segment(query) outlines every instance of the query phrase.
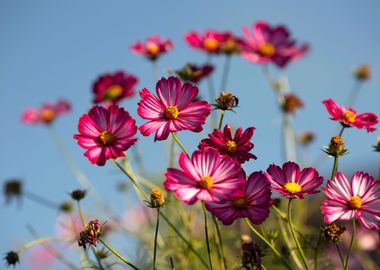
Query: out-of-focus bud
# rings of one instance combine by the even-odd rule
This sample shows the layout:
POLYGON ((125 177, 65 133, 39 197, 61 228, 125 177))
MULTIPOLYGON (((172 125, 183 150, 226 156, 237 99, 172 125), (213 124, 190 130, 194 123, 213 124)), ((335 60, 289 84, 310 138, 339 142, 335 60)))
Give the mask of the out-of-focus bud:
POLYGON ((347 149, 345 149, 345 143, 343 139, 340 136, 336 135, 331 138, 329 146, 325 148, 324 152, 331 156, 336 157, 338 157, 346 154, 347 153, 347 149))
POLYGON ((286 113, 292 114, 295 113, 296 110, 303 107, 304 105, 303 103, 296 95, 292 94, 286 94, 283 96, 282 105, 282 110, 286 113))
POLYGON ((5 197, 7 203, 11 201, 14 198, 19 199, 22 195, 22 191, 23 191, 22 187, 22 183, 20 180, 16 179, 10 179, 4 183, 3 189, 3 193, 5 197))
POLYGON ((78 245, 83 247, 85 250, 87 244, 91 245, 96 246, 98 239, 99 234, 100 236, 101 230, 101 225, 98 219, 91 221, 90 221, 86 227, 80 232, 80 236, 78 241, 78 245))
POLYGON ((207 77, 208 76, 212 73, 214 69, 213 66, 206 64, 202 66, 200 66, 192 64, 187 64, 181 69, 174 72, 184 81, 188 81, 194 83, 199 83, 202 79, 207 77))
POLYGON ((72 203, 70 202, 63 202, 62 205, 61 203, 59 208, 62 212, 69 213, 72 211, 73 207, 72 203))
POLYGON ((374 151, 379 152, 380 152, 380 135, 377 139, 377 144, 375 145, 373 145, 374 151))
POLYGON ((6 262, 8 267, 11 266, 15 267, 14 266, 18 263, 19 263, 19 257, 18 253, 13 251, 9 251, 4 258, 4 259, 6 262))
POLYGON ((253 242, 251 237, 248 235, 243 235, 241 236, 242 242, 242 247, 241 245, 242 253, 242 267, 247 270, 251 269, 255 266, 255 269, 261 270, 261 257, 263 256, 261 248, 255 243, 253 242))
POLYGON ((99 250, 97 250, 97 255, 99 258, 100 259, 105 259, 109 256, 109 252, 105 251, 107 250, 101 249, 99 250))
POLYGON ((371 68, 368 64, 364 64, 360 66, 354 71, 354 75, 357 80, 361 81, 365 81, 370 79, 371 75, 371 68))
POLYGON ((86 190, 82 190, 78 189, 73 191, 72 190, 71 195, 72 199, 78 201, 82 200, 86 195, 86 190))
POLYGON ((239 103, 239 99, 231 93, 222 91, 221 92, 217 99, 215 100, 216 102, 217 103, 213 105, 217 108, 215 109, 226 110, 231 110, 235 107, 237 107, 239 103))
POLYGON ((310 143, 314 141, 315 137, 314 133, 310 132, 303 132, 305 133, 301 133, 297 138, 297 141, 302 145, 306 146, 310 144, 310 143))
POLYGON ((338 225, 334 223, 325 226, 321 228, 322 233, 323 232, 325 237, 327 241, 334 244, 338 242, 342 237, 346 229, 344 226, 338 225))
POLYGON ((150 202, 149 207, 153 208, 157 208, 161 207, 165 204, 165 200, 162 190, 158 188, 155 188, 151 190, 151 194, 150 197, 151 201, 150 202))

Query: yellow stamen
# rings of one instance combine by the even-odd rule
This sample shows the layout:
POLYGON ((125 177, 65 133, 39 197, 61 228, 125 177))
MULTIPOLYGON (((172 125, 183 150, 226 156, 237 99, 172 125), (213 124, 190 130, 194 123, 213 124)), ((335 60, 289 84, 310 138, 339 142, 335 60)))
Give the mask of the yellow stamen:
POLYGON ((103 131, 99 136, 99 139, 103 145, 107 145, 111 144, 115 141, 116 137, 111 133, 107 131, 103 131))
POLYGON ((214 51, 218 48, 219 44, 220 43, 216 40, 212 38, 206 38, 203 42, 204 47, 209 51, 214 51))
POLYGON ((207 189, 208 190, 212 188, 213 184, 212 178, 209 176, 204 176, 200 179, 199 184, 199 186, 204 189, 207 189))
POLYGON ((343 118, 349 123, 354 123, 356 118, 356 116, 354 112, 351 111, 347 111, 343 113, 343 118))
POLYGON ((358 196, 353 196, 348 203, 349 208, 352 210, 360 209, 362 206, 362 201, 360 197, 358 196))
POLYGON ((226 41, 222 43, 221 48, 224 52, 228 53, 232 53, 237 51, 238 47, 238 45, 235 39, 231 38, 226 41))
POLYGON ((299 184, 293 182, 289 182, 284 185, 285 190, 291 194, 295 194, 296 193, 301 192, 302 188, 299 184))
POLYGON ((175 106, 169 105, 171 106, 167 106, 165 112, 165 116, 169 119, 174 120, 178 118, 179 112, 177 107, 175 106))
POLYGON ((116 85, 111 85, 106 91, 104 94, 104 98, 108 100, 113 100, 120 97, 123 93, 123 89, 122 86, 115 84, 116 85))
POLYGON ((228 153, 232 154, 236 152, 237 150, 237 145, 235 141, 231 140, 229 140, 225 145, 225 149, 228 153))
POLYGON ((275 48, 272 44, 268 43, 264 43, 259 46, 258 51, 261 55, 268 57, 270 57, 274 55, 275 53, 275 48))
POLYGON ((151 42, 148 42, 146 46, 147 51, 150 53, 154 56, 158 54, 160 50, 159 46, 155 43, 151 42))
POLYGON ((49 108, 46 108, 41 111, 41 117, 44 122, 49 123, 53 121, 55 119, 56 115, 54 110, 49 108))
POLYGON ((248 204, 247 199, 244 197, 241 197, 233 199, 232 203, 234 207, 239 209, 243 209, 247 208, 248 204))

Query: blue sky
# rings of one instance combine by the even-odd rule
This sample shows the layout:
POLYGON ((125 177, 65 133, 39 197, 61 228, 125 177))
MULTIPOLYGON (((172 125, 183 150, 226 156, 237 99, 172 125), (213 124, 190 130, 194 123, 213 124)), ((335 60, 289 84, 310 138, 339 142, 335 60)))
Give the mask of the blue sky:
MULTIPOLYGON (((367 63, 373 67, 373 79, 364 85, 356 106, 358 112, 371 111, 379 115, 380 86, 379 19, 380 2, 374 0, 362 2, 346 1, 224 1, 186 1, 186 5, 181 1, 102 1, 98 0, 68 1, 29 0, 11 1, 0 0, 0 61, 1 125, 0 140, 2 144, 0 182, 13 177, 21 178, 28 189, 59 202, 68 198, 67 193, 78 186, 44 127, 23 126, 19 121, 24 108, 63 97, 71 101, 73 105, 72 113, 57 120, 55 126, 76 161, 101 193, 119 212, 123 209, 121 196, 117 195, 115 184, 124 178, 109 164, 104 167, 93 166, 82 156, 83 152, 71 137, 76 131, 77 120, 91 105, 91 84, 99 74, 121 69, 139 76, 138 90, 144 87, 154 91, 154 83, 150 63, 130 52, 129 45, 152 34, 157 34, 173 39, 174 50, 159 61, 159 68, 163 76, 166 68, 178 68, 188 61, 199 63, 204 62, 206 56, 187 47, 183 40, 183 34, 190 30, 202 31, 208 28, 232 31, 240 35, 242 26, 250 26, 260 18, 275 24, 282 23, 288 26, 297 40, 310 42, 312 51, 303 59, 290 65, 286 70, 292 88, 305 102, 305 108, 297 113, 294 124, 296 131, 311 130, 318 135, 310 150, 311 157, 319 157, 321 146, 326 145, 336 130, 336 124, 329 120, 321 101, 330 97, 341 103, 345 102, 353 83, 351 72, 358 64, 367 63)), ((266 169, 270 163, 282 164, 280 152, 280 119, 278 110, 274 107, 273 96, 260 67, 237 57, 232 60, 228 89, 239 97, 241 102, 236 114, 230 113, 225 117, 226 122, 244 127, 253 126, 257 128, 253 140, 255 147, 253 151, 259 160, 245 165, 248 172, 266 169)), ((48 235, 55 233, 53 226, 57 213, 26 200, 21 208, 0 205, 0 253, 17 247, 19 243, 32 239, 25 226, 31 223, 41 234, 48 235)), ((376 170, 379 160, 377 154, 372 152, 370 145, 374 145, 379 132, 370 133, 360 130, 349 129, 344 134, 350 154, 341 160, 341 169, 349 174, 354 170, 376 170)), ((163 153, 164 142, 153 143, 153 137, 140 138, 140 146, 144 156, 144 161, 151 173, 161 176, 167 162, 163 153)), ((193 150, 202 135, 185 133, 179 135, 188 149, 193 150)), ((122 104, 140 124, 144 123, 136 114, 137 97, 122 104)), ((214 78, 215 85, 220 85, 223 57, 213 60, 218 66, 214 78)), ((319 169, 326 177, 331 166, 331 160, 319 169)), ((200 91, 207 97, 207 84, 200 84, 200 91)), ((94 210, 93 206, 88 203, 84 207, 94 210)))

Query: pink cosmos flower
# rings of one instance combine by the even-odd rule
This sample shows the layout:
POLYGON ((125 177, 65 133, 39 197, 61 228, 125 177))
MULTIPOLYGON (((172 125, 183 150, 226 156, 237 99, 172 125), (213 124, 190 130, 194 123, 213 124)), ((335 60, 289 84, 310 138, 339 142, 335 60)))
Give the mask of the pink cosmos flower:
POLYGON ((245 182, 245 175, 239 163, 228 157, 224 157, 219 154, 217 150, 210 148, 201 151, 199 150, 195 151, 190 159, 182 152, 179 158, 179 165, 181 169, 169 168, 165 174, 166 178, 163 186, 168 190, 174 192, 177 198, 188 204, 192 204, 199 200, 206 202, 218 202, 233 195, 245 182))
POLYGON ((323 182, 323 177, 319 176, 318 172, 313 168, 304 168, 301 172, 299 167, 296 163, 292 162, 287 162, 283 164, 282 168, 274 164, 270 165, 265 174, 268 182, 272 185, 272 190, 279 192, 282 195, 287 198, 303 199, 303 195, 308 194, 312 194, 320 192, 316 190, 323 182))
POLYGON ((195 84, 200 82, 203 78, 205 78, 211 74, 215 68, 211 65, 206 64, 204 65, 186 64, 182 69, 174 71, 183 81, 187 81, 195 84))
POLYGON ((235 159, 240 163, 244 163, 245 161, 249 161, 249 159, 257 159, 257 157, 249 152, 254 146, 250 141, 254 133, 255 127, 251 127, 247 129, 243 132, 243 128, 238 128, 235 133, 234 137, 232 137, 231 129, 229 125, 225 125, 223 132, 220 130, 215 129, 210 135, 209 133, 209 138, 204 139, 200 142, 199 147, 200 150, 210 147, 218 150, 220 154, 229 156, 235 159))
POLYGON ((295 40, 291 39, 290 34, 286 27, 281 25, 277 26, 272 26, 268 23, 264 21, 258 21, 253 26, 252 35, 247 26, 243 30, 245 41, 241 55, 250 62, 263 64, 272 63, 276 64, 278 67, 283 68, 290 62, 300 58, 309 51, 309 44, 302 44, 301 46, 297 46, 295 40))
POLYGON ((324 215, 324 219, 326 223, 331 223, 337 220, 350 220, 356 218, 369 230, 376 230, 380 229, 380 181, 376 181, 372 176, 362 172, 357 172, 352 176, 351 183, 343 173, 337 172, 335 177, 335 181, 329 180, 327 183, 327 187, 323 189, 328 198, 328 199, 324 201, 321 208, 324 215))
POLYGON ((131 51, 136 54, 144 56, 151 60, 156 60, 159 56, 172 50, 173 46, 172 41, 169 39, 163 40, 160 36, 156 35, 151 35, 145 42, 141 41, 139 41, 136 43, 130 46, 131 51))
POLYGON ((52 268, 52 264, 54 263, 56 259, 54 250, 50 250, 47 248, 43 246, 39 246, 37 247, 33 247, 27 254, 26 263, 27 261, 28 269, 33 270, 37 270, 50 269, 52 268))
POLYGON ((39 108, 27 108, 24 112, 21 119, 22 123, 31 125, 36 124, 50 124, 55 120, 57 116, 62 115, 67 113, 71 110, 71 106, 69 102, 63 99, 59 99, 56 103, 51 103, 49 102, 44 104, 39 108))
POLYGON ((74 135, 74 139, 78 140, 78 144, 83 148, 87 150, 84 155, 89 159, 91 163, 101 166, 105 165, 106 160, 125 156, 125 151, 137 141, 137 138, 131 138, 137 133, 137 128, 135 124, 135 120, 131 118, 128 112, 116 105, 112 105, 107 108, 96 106, 91 109, 88 114, 83 114, 79 120, 78 127, 79 134, 74 135))
POLYGON ((241 49, 242 41, 231 33, 229 32, 222 32, 214 30, 206 30, 203 35, 197 32, 193 31, 189 32, 185 34, 184 38, 188 45, 192 48, 203 51, 210 54, 217 54, 221 53, 230 54, 236 54, 240 53, 241 49))
POLYGON ((138 81, 138 79, 134 75, 128 74, 122 71, 118 71, 114 73, 107 73, 102 75, 94 82, 92 90, 95 96, 93 102, 95 103, 108 102, 106 103, 116 104, 122 99, 134 96, 135 89, 134 89, 138 81))
POLYGON ((196 132, 202 131, 202 126, 211 111, 211 106, 205 101, 200 101, 194 102, 199 90, 195 85, 188 83, 182 84, 179 78, 170 77, 167 79, 163 78, 157 82, 156 88, 157 98, 145 88, 140 91, 141 100, 138 104, 137 113, 144 119, 150 120, 149 122, 142 125, 139 129, 144 136, 148 136, 156 131, 155 140, 165 140, 169 135, 169 133, 184 130, 190 130, 196 132))
POLYGON ((222 202, 218 203, 211 202, 206 204, 206 208, 215 216, 226 225, 231 225, 235 219, 247 217, 253 224, 260 224, 268 217, 271 197, 270 185, 266 180, 266 178, 262 172, 254 172, 249 176, 248 180, 241 185, 239 190, 234 195, 222 202))
POLYGON ((378 123, 378 118, 375 114, 367 112, 368 113, 358 114, 354 109, 350 108, 347 109, 337 103, 333 99, 329 99, 322 102, 325 106, 327 110, 330 115, 332 120, 340 122, 343 126, 348 127, 355 127, 359 129, 366 129, 368 133, 377 130, 373 127, 378 123))

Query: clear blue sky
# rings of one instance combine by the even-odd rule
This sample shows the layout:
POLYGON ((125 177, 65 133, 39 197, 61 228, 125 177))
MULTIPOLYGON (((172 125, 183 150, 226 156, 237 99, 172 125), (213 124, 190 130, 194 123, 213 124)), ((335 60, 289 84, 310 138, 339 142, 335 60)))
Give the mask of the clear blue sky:
MULTIPOLYGON (((183 40, 183 34, 191 29, 203 31, 208 28, 232 31, 240 35, 242 26, 251 26, 254 21, 264 19, 274 23, 285 23, 297 39, 311 43, 311 52, 304 59, 289 66, 286 71, 290 79, 292 90, 302 97, 306 105, 305 109, 297 113, 295 127, 297 131, 312 130, 317 133, 317 139, 310 150, 313 157, 319 156, 321 146, 326 145, 336 129, 336 124, 329 120, 321 101, 331 97, 344 104, 353 83, 350 73, 360 63, 369 63, 373 69, 373 79, 364 85, 356 107, 359 112, 370 111, 380 114, 379 104, 380 96, 380 35, 378 31, 380 2, 375 0, 362 2, 348 1, 219 1, 175 1, 109 1, 91 0, 75 1, 27 0, 13 1, 0 0, 0 80, 1 106, 0 121, 2 125, 0 136, 2 144, 0 182, 13 177, 21 178, 28 189, 59 202, 68 198, 66 192, 78 187, 76 183, 45 128, 25 126, 20 123, 21 112, 28 106, 38 106, 45 101, 64 97, 72 102, 73 110, 71 114, 58 120, 55 125, 75 159, 97 188, 118 211, 123 210, 121 196, 115 196, 115 184, 124 177, 117 174, 111 165, 103 167, 93 166, 82 156, 83 152, 71 137, 76 131, 77 120, 90 106, 92 97, 90 91, 92 81, 101 73, 121 69, 137 75, 140 79, 138 89, 146 87, 152 91, 154 86, 150 63, 128 51, 129 45, 152 34, 157 34, 173 39, 175 50, 162 58, 158 65, 163 75, 167 67, 178 68, 188 61, 200 63, 206 59, 204 55, 187 47, 183 40)), ((256 126, 254 154, 258 156, 258 160, 247 165, 247 170, 265 170, 270 163, 281 163, 280 148, 280 122, 279 113, 274 106, 273 95, 264 78, 260 67, 239 58, 233 58, 228 88, 240 98, 241 104, 237 114, 228 114, 225 121, 246 127, 256 126)), ((16 247, 18 243, 32 239, 24 225, 31 224, 43 235, 53 235, 56 213, 26 200, 22 208, 0 206, 0 254, 16 247)), ((379 132, 371 133, 350 129, 344 135, 351 155, 342 158, 341 166, 342 170, 365 170, 378 164, 378 157, 369 146, 375 144, 379 132)), ((162 142, 154 143, 152 137, 140 139, 145 162, 151 171, 161 173, 166 165, 162 142)), ((193 149, 200 135, 187 133, 180 135, 189 149, 193 149)), ((144 122, 136 116, 137 97, 122 104, 140 123, 144 122)), ((216 84, 220 84, 221 64, 213 78, 216 84)), ((330 160, 320 171, 326 176, 331 166, 330 160)), ((201 84, 201 92, 207 95, 207 84, 201 84)), ((215 61, 222 64, 222 58, 215 61)), ((88 209, 95 209, 87 204, 88 209)))

